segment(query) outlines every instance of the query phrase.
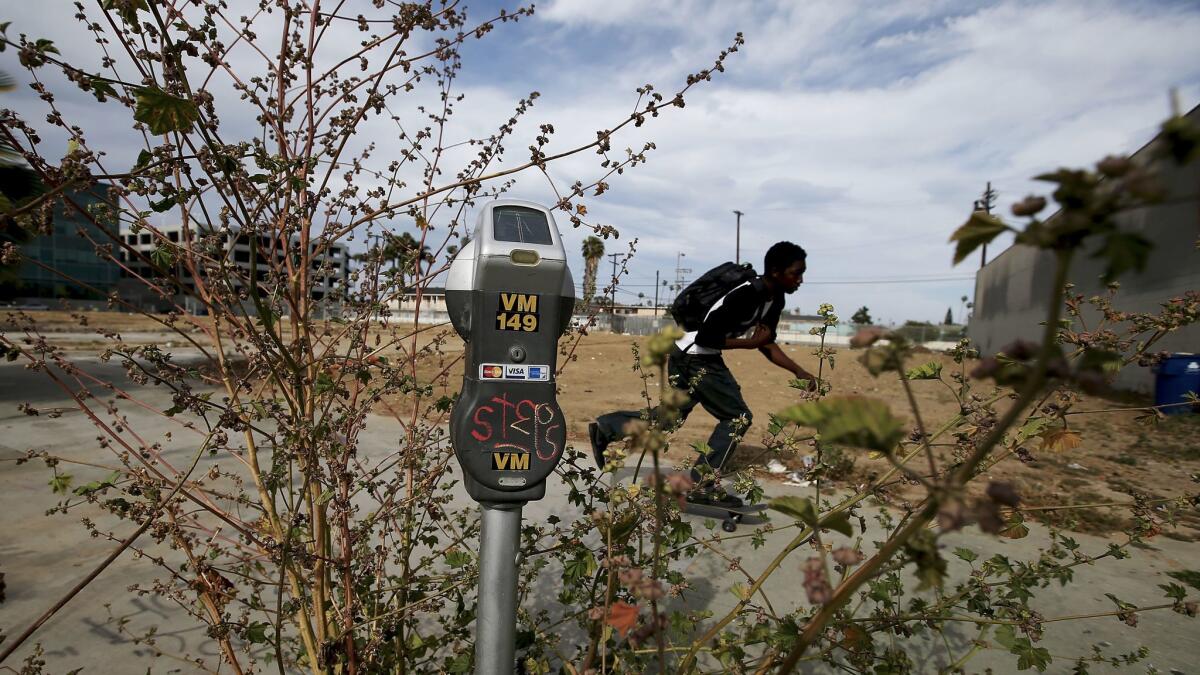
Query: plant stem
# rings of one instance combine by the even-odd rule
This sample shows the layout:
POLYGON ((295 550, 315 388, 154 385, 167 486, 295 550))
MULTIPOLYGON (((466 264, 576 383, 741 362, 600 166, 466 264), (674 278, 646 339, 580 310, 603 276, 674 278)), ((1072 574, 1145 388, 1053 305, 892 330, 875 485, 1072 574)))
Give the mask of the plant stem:
MULTIPOLYGON (((1071 250, 1058 250, 1056 254, 1057 262, 1054 281, 1051 289, 1049 316, 1043 332, 1043 341, 1037 361, 1019 397, 975 451, 949 478, 951 488, 960 487, 970 479, 979 463, 987 456, 1038 393, 1046 380, 1046 372, 1056 341, 1062 298, 1071 256, 1071 250)), ((928 525, 937 514, 939 503, 938 495, 934 493, 920 512, 900 531, 888 540, 873 557, 864 563, 838 587, 833 596, 806 625, 795 645, 780 667, 780 674, 791 672, 808 647, 822 635, 826 626, 857 589, 864 583, 919 530, 928 525)))

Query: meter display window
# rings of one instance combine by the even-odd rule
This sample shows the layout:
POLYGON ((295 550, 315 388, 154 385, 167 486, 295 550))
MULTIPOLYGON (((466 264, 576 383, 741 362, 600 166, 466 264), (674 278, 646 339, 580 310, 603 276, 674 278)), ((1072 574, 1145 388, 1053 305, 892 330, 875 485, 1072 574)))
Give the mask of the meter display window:
POLYGON ((517 206, 504 206, 493 209, 493 236, 496 241, 513 242, 531 244, 552 245, 552 241, 549 223, 544 212, 529 208, 517 206))

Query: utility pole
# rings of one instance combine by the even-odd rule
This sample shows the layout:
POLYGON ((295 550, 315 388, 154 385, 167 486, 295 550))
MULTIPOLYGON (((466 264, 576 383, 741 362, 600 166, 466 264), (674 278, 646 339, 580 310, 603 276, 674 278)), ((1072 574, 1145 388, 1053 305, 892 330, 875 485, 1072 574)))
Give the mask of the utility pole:
MULTIPOLYGON (((981 199, 974 201, 974 211, 984 211, 990 215, 995 205, 996 192, 992 189, 990 181, 988 181, 984 192, 981 199)), ((982 244, 981 259, 981 268, 986 265, 987 257, 987 243, 982 244)))
POLYGON ((676 297, 683 287, 683 275, 691 272, 691 268, 681 268, 681 259, 687 255, 679 251, 677 254, 677 262, 675 272, 675 283, 673 287, 674 294, 672 298, 676 297))
POLYGON ((612 260, 613 271, 612 274, 612 282, 610 298, 610 313, 615 314, 615 296, 617 281, 617 277, 616 268, 618 259, 622 256, 618 253, 614 253, 607 256, 612 260))
POLYGON ((660 272, 656 270, 655 292, 654 301, 654 316, 656 319, 658 315, 659 303, 659 292, 660 272))
POLYGON ((740 264, 740 220, 743 214, 740 210, 734 210, 733 213, 735 213, 737 218, 736 225, 736 240, 735 259, 735 263, 740 264))

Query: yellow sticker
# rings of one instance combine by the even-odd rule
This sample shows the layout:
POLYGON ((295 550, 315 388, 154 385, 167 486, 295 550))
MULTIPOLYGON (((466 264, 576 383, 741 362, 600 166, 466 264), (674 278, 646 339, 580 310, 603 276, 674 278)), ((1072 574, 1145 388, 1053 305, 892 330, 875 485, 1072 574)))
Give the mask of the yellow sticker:
POLYGON ((508 331, 537 332, 539 321, 538 304, 539 296, 535 294, 507 293, 501 292, 500 297, 500 308, 496 313, 497 330, 508 331))
POLYGON ((530 454, 517 452, 492 452, 492 470, 509 471, 528 471, 530 467, 530 454))

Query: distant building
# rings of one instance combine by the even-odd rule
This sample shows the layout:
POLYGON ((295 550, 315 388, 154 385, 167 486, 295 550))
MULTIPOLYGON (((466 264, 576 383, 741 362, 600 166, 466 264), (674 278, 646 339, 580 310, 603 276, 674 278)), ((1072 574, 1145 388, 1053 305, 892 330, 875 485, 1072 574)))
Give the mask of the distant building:
MULTIPOLYGON (((173 302, 195 312, 199 306, 195 298, 196 284, 184 265, 178 264, 175 273, 181 284, 180 293, 170 301, 161 298, 141 280, 159 275, 148 262, 161 240, 145 228, 134 234, 131 227, 122 225, 121 236, 127 245, 142 255, 135 255, 124 249, 119 251, 118 257, 130 270, 119 269, 121 294, 123 298, 146 309, 167 310, 173 302)), ((348 280, 350 260, 347 247, 342 244, 333 244, 323 253, 312 260, 311 264, 314 276, 328 263, 328 270, 321 276, 311 280, 311 296, 314 301, 329 301, 331 305, 337 304, 336 294, 339 288, 344 289, 348 280)), ((234 288, 242 288, 249 279, 251 271, 251 234, 235 231, 229 236, 221 236, 228 259, 241 272, 235 277, 234 288)), ((277 247, 272 237, 259 233, 257 247, 263 261, 273 252, 275 264, 284 262, 285 251, 294 252, 299 246, 299 236, 293 236, 288 247, 277 247)), ((178 244, 184 240, 182 224, 155 227, 167 244, 178 244)), ((268 270, 263 266, 257 269, 258 280, 266 280, 268 270)), ((310 247, 316 250, 316 244, 311 242, 310 247)), ((193 229, 192 237, 198 236, 193 229)))
MULTIPOLYGON (((1200 290, 1200 255, 1195 246, 1200 237, 1200 161, 1181 168, 1173 162, 1155 162, 1152 151, 1154 140, 1131 157, 1136 163, 1152 165, 1168 195, 1161 203, 1118 215, 1120 228, 1141 234, 1154 244, 1145 271, 1123 274, 1113 306, 1118 311, 1158 313, 1163 303, 1189 290, 1200 290)), ((976 276, 974 311, 967 334, 984 355, 992 355, 1015 339, 1040 341, 1054 269, 1053 253, 1015 244, 985 265, 976 276)), ((1101 277, 1104 261, 1091 257, 1099 242, 1074 257, 1069 280, 1076 286, 1072 291, 1087 298, 1107 292, 1101 277)), ((1152 351, 1200 352, 1200 326, 1193 325, 1172 333, 1152 347, 1152 351)), ((1150 370, 1132 363, 1116 376, 1116 387, 1147 392, 1153 388, 1154 376, 1150 370)), ((1200 124, 1200 105, 1186 115, 1195 124, 1200 124)), ((1088 326, 1095 326, 1098 314, 1090 310, 1084 315, 1088 326)))
MULTIPOLYGON (((430 324, 449 322, 449 312, 446 302, 446 293, 444 287, 427 287, 420 296, 419 310, 421 323, 430 324)), ((408 292, 389 304, 393 321, 412 323, 418 309, 416 292, 408 292)))
MULTIPOLYGON (((113 242, 111 237, 84 214, 56 198, 50 232, 36 236, 20 247, 23 259, 13 278, 0 286, 0 294, 7 298, 61 298, 103 300, 117 285, 120 270, 116 264, 99 256, 96 250, 97 245, 113 242)), ((65 191, 63 196, 91 213, 93 208, 112 201, 109 192, 111 186, 98 183, 89 188, 65 191)))

